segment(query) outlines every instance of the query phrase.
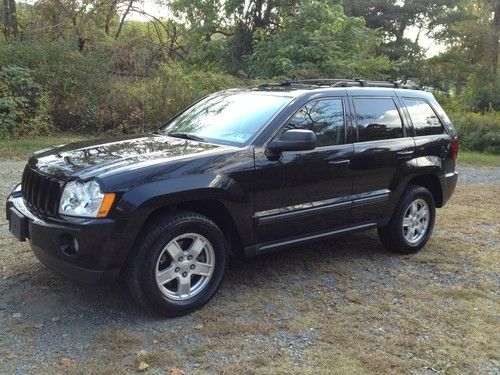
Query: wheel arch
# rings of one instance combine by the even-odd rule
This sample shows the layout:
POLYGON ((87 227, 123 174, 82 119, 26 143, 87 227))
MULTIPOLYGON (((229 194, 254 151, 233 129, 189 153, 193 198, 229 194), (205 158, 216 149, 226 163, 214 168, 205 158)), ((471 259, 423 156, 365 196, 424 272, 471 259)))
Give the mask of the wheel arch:
POLYGON ((435 203, 436 207, 439 208, 443 206, 443 191, 442 186, 440 180, 438 176, 434 174, 422 174, 411 178, 407 185, 418 185, 424 187, 430 191, 433 196, 435 203))
POLYGON ((239 230, 234 219, 226 205, 219 200, 215 199, 193 199, 165 205, 158 207, 151 212, 141 227, 141 231, 152 221, 161 216, 167 215, 173 212, 180 211, 189 211, 198 213, 207 217, 213 221, 220 228, 230 245, 230 254, 236 256, 242 254, 243 248, 239 230))

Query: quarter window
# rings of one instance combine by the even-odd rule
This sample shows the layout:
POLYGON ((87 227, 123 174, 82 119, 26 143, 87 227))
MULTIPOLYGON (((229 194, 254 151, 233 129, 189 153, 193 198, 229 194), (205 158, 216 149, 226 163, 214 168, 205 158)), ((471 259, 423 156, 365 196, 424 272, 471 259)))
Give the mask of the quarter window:
POLYGON ((439 119, 431 107, 425 100, 419 99, 411 99, 405 98, 404 102, 407 108, 417 136, 441 134, 445 131, 439 119))
POLYGON ((358 139, 360 142, 386 139, 399 138, 403 136, 403 132, 402 121, 394 101, 390 98, 355 98, 354 103, 356 115, 356 123, 358 131, 358 139))
POLYGON ((343 104, 341 99, 325 99, 310 102, 305 105, 292 117, 282 131, 293 129, 302 129, 311 130, 315 132, 317 139, 317 147, 344 144, 344 131, 345 127, 344 123, 343 104))

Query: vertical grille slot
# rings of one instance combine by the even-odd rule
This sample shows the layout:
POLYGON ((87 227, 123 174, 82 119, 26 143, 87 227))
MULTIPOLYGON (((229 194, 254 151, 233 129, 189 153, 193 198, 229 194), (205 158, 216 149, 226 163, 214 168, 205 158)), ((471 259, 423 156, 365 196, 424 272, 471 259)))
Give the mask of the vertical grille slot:
POLYGON ((23 197, 27 206, 33 213, 45 216, 56 216, 58 211, 59 202, 61 194, 61 190, 62 182, 52 177, 42 174, 26 165, 22 178, 21 186, 23 197))

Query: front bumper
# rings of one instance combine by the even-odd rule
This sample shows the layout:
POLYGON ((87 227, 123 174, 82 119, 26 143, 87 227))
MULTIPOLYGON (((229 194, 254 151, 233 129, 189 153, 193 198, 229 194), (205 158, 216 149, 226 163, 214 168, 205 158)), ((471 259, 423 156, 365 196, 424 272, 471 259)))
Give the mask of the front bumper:
POLYGON ((20 192, 13 192, 8 199, 6 207, 6 216, 12 233, 20 240, 29 239, 32 250, 41 263, 58 273, 77 282, 88 284, 96 284, 116 279, 119 274, 122 262, 116 260, 116 252, 112 250, 116 248, 117 242, 114 235, 115 221, 111 219, 95 219, 77 220, 73 223, 58 221, 51 222, 40 219, 31 213, 26 207, 20 192))

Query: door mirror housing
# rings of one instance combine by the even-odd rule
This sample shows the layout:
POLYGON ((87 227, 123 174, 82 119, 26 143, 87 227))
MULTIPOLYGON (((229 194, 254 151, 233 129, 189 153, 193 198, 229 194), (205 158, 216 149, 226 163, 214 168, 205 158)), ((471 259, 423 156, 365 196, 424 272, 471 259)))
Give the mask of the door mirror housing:
POLYGON ((285 151, 300 151, 313 150, 316 146, 316 135, 313 131, 309 130, 297 129, 292 129, 284 132, 278 139, 274 140, 268 144, 268 150, 274 154, 278 154, 285 151))

